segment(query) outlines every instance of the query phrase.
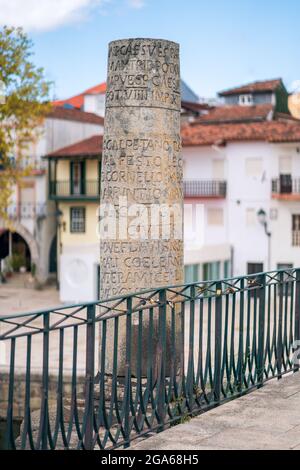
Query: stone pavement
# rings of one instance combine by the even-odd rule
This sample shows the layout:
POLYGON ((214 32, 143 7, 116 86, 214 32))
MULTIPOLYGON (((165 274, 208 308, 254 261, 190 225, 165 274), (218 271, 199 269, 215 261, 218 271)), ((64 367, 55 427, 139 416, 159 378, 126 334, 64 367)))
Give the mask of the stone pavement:
POLYGON ((4 315, 38 310, 60 305, 58 290, 53 286, 46 287, 41 290, 37 290, 33 288, 28 287, 28 283, 27 278, 30 277, 26 274, 23 275, 15 274, 13 279, 5 284, 0 284, 0 317, 4 315))
POLYGON ((280 380, 274 379, 265 384, 262 388, 218 407, 192 419, 187 423, 178 425, 134 445, 129 449, 136 450, 222 450, 226 449, 243 450, 266 450, 289 449, 300 450, 300 373, 286 375, 280 380))

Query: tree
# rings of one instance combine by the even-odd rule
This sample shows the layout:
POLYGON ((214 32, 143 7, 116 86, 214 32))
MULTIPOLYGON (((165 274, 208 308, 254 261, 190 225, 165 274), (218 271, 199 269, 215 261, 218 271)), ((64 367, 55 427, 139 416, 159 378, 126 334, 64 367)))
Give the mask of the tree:
POLYGON ((0 219, 8 220, 7 211, 15 184, 21 185, 23 177, 29 174, 31 168, 26 168, 25 159, 28 155, 30 144, 38 138, 39 130, 44 118, 50 110, 49 96, 50 82, 45 80, 43 68, 37 68, 31 60, 32 54, 32 43, 22 28, 6 27, 0 29, 0 219))

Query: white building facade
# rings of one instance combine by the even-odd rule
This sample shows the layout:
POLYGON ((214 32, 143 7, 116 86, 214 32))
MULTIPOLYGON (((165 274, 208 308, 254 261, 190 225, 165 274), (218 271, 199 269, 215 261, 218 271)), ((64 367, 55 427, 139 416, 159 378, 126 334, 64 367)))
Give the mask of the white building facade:
MULTIPOLYGON (((259 82, 223 92, 225 104, 215 107, 186 103, 182 131, 184 171, 185 231, 184 256, 186 282, 223 278, 274 269, 300 265, 300 121, 296 120, 287 112, 286 105, 288 95, 280 79, 271 81, 259 82)), ((62 301, 89 301, 97 299, 99 280, 99 242, 95 235, 95 210, 98 199, 96 192, 89 199, 85 190, 75 195, 70 193, 67 198, 54 195, 63 213, 62 251, 60 258, 60 295, 62 301), (74 223, 82 227, 78 233, 72 229, 72 215, 73 211, 77 218, 74 223)), ((63 179, 72 179, 72 165, 83 159, 86 170, 82 173, 89 179, 97 157, 99 146, 94 137, 84 136, 75 148, 71 146, 48 153, 49 159, 59 160, 57 168, 65 168, 64 173, 55 175, 59 185, 63 179)), ((62 106, 78 106, 82 109, 89 109, 100 114, 104 104, 103 85, 58 104, 62 106)), ((87 188, 88 180, 81 187, 87 188)))
POLYGON ((240 275, 300 265, 300 121, 290 115, 287 108, 288 96, 281 79, 262 82, 256 82, 220 93, 225 104, 209 111, 184 127, 182 131, 185 185, 194 186, 195 197, 192 201, 194 206, 203 204, 198 247, 186 245, 186 256, 185 261, 188 280, 205 279, 214 279, 228 275, 240 275))
POLYGON ((22 185, 15 187, 8 210, 11 225, 8 229, 4 221, 0 221, 1 226, 0 233, 2 249, 6 256, 0 261, 3 270, 9 269, 11 264, 15 265, 17 255, 22 257, 24 266, 29 271, 31 270, 39 282, 44 283, 51 277, 56 278, 57 268, 56 260, 57 256, 57 208, 55 203, 48 198, 48 178, 47 163, 43 158, 46 154, 64 146, 69 145, 95 134, 103 134, 103 119, 96 115, 80 111, 54 107, 50 114, 46 117, 43 126, 39 130, 37 139, 27 151, 27 156, 23 163, 25 167, 31 166, 32 170, 28 176, 24 177, 22 185), (15 258, 15 263, 10 261, 15 258))
POLYGON ((184 177, 186 181, 194 180, 198 177, 200 186, 202 181, 226 185, 226 193, 224 197, 202 196, 193 199, 194 206, 203 204, 204 215, 201 220, 200 228, 203 232, 199 237, 201 247, 190 247, 186 242, 186 256, 185 263, 196 265, 194 269, 199 279, 207 277, 205 263, 211 263, 210 273, 219 276, 232 274, 236 275, 290 266, 300 266, 300 241, 296 232, 300 229, 299 221, 300 215, 300 142, 276 144, 258 141, 250 142, 243 141, 239 142, 230 142, 225 146, 216 149, 209 146, 184 147, 184 177), (291 193, 281 193, 279 187, 280 175, 292 175, 294 188, 291 193), (271 235, 267 235, 258 215, 262 209, 266 215, 267 230, 271 235), (217 268, 212 266, 218 264, 217 268))

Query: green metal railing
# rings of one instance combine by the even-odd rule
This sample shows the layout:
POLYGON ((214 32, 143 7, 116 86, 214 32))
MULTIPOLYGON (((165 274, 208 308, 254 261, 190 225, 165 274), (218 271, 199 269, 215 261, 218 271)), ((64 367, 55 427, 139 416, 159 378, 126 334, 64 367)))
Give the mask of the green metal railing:
POLYGON ((73 183, 69 180, 67 181, 49 181, 49 197, 52 199, 66 198, 71 199, 86 198, 99 199, 100 191, 100 180, 84 180, 78 187, 73 183))
POLYGON ((117 297, 106 301, 62 307, 37 312, 2 316, 0 323, 0 344, 2 353, 1 407, 5 402, 6 448, 56 449, 65 448, 85 449, 126 447, 136 438, 151 432, 160 431, 185 419, 262 386, 268 380, 299 369, 292 361, 295 341, 300 339, 300 269, 290 269, 215 281, 202 282, 180 286, 170 286, 117 297), (19 432, 15 433, 16 421, 23 421, 19 432))

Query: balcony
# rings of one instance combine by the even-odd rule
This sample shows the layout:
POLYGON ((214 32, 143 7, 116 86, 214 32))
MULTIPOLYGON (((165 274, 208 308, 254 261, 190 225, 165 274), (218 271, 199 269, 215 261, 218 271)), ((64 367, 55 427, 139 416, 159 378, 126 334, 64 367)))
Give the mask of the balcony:
POLYGON ((98 200, 100 196, 100 186, 98 180, 86 180, 77 185, 76 185, 70 181, 49 181, 49 198, 53 200, 98 200))
POLYGON ((226 181, 220 180, 184 180, 184 198, 210 198, 217 199, 226 197, 227 185, 226 181))
POLYGON ((300 178, 292 179, 291 175, 288 174, 284 175, 280 175, 280 177, 272 180, 272 199, 287 200, 296 201, 300 200, 300 178))
MULTIPOLYGON (((98 180, 86 180, 83 184, 76 186, 69 181, 50 181, 49 186, 49 195, 50 199, 55 200, 98 200, 100 195, 100 186, 98 180)), ((184 180, 184 194, 185 198, 226 198, 226 193, 227 185, 226 181, 216 180, 184 180)))
POLYGON ((7 208, 7 212, 8 218, 12 220, 19 221, 25 219, 39 219, 43 218, 47 216, 47 207, 45 203, 18 203, 16 204, 12 204, 7 208))

